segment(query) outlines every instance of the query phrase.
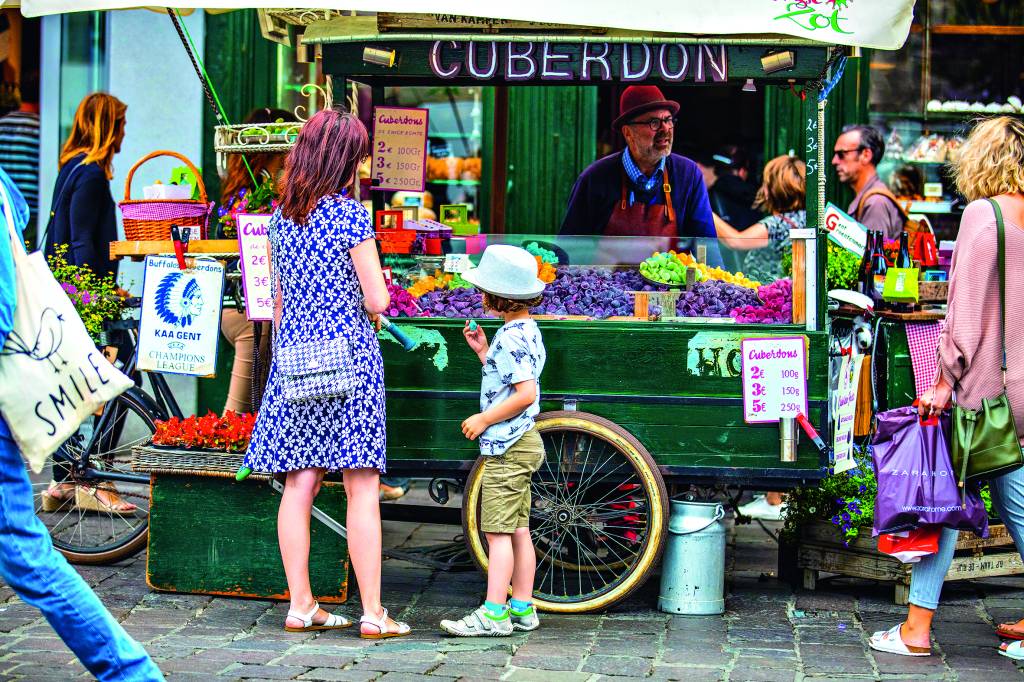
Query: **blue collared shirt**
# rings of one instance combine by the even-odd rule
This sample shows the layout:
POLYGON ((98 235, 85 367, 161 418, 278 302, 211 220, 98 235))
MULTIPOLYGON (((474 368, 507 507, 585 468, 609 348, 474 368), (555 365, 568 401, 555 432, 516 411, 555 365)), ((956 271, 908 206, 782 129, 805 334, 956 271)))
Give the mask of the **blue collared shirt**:
POLYGON ((663 157, 650 177, 645 176, 632 158, 629 150, 627 146, 622 155, 623 167, 633 186, 630 188, 629 201, 631 207, 635 201, 635 193, 634 188, 638 188, 645 194, 653 193, 659 184, 665 167, 666 157, 663 157))

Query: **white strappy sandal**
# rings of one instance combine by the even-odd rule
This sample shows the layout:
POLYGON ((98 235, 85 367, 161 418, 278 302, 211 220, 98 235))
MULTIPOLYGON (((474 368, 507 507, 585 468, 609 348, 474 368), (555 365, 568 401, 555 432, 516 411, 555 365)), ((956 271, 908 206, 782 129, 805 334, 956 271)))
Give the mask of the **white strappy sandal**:
POLYGON ((379 632, 376 634, 371 634, 360 632, 361 639, 385 639, 406 636, 412 633, 409 625, 403 622, 395 622, 398 627, 398 632, 389 632, 387 623, 388 617, 388 611, 385 607, 383 610, 383 616, 379 619, 369 615, 364 614, 360 619, 360 625, 366 624, 377 628, 379 632))
POLYGON ((293 610, 289 610, 287 617, 302 621, 303 627, 292 627, 286 625, 284 629, 289 632, 308 632, 341 629, 350 627, 353 623, 348 619, 343 616, 335 614, 328 614, 327 619, 321 624, 314 624, 313 619, 320 608, 319 603, 315 601, 310 613, 302 614, 293 610))

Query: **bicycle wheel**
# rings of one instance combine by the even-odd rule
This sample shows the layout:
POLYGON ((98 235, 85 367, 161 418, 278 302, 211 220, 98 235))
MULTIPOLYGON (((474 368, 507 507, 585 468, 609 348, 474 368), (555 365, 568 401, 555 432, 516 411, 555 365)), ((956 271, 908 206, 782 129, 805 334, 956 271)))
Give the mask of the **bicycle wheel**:
POLYGON ((111 563, 134 554, 145 546, 147 539, 150 492, 148 483, 103 481, 74 472, 67 462, 79 459, 98 423, 102 429, 88 455, 88 466, 94 470, 131 474, 131 446, 147 442, 155 431, 154 416, 131 391, 105 404, 104 411, 109 413, 106 419, 91 417, 49 458, 40 474, 31 474, 37 517, 47 526, 54 545, 71 563, 100 564, 111 563), (107 489, 113 488, 123 501, 136 505, 136 510, 118 512, 103 509, 102 505, 92 504, 86 509, 70 499, 58 505, 50 504, 49 510, 44 510, 43 494, 57 478, 73 485, 85 506, 90 492, 100 486, 107 489))
MULTIPOLYGON (((618 425, 592 414, 564 411, 540 414, 535 421, 545 443, 546 461, 532 479, 531 534, 538 556, 534 601, 541 610, 565 613, 580 613, 604 609, 626 598, 646 580, 663 548, 668 510, 668 494, 653 458, 635 438, 618 425)), ((470 552, 479 566, 487 571, 486 536, 479 530, 481 482, 485 457, 480 457, 468 476, 463 505, 463 528, 470 552)))

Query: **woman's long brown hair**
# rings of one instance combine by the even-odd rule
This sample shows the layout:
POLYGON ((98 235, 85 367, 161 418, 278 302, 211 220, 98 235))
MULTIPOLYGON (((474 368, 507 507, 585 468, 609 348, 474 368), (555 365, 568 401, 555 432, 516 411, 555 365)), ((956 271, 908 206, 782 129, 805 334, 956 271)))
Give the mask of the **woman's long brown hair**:
POLYGON ((59 168, 78 155, 85 154, 82 164, 95 163, 103 169, 109 181, 113 176, 113 158, 117 150, 118 138, 124 129, 127 105, 114 96, 104 93, 92 93, 81 101, 75 115, 71 131, 62 149, 59 159, 59 168))
POLYGON ((280 209, 283 216, 302 225, 322 197, 338 194, 347 188, 350 196, 358 200, 356 170, 369 152, 369 142, 367 130, 357 116, 330 109, 318 112, 303 125, 295 145, 287 155, 283 176, 280 209))

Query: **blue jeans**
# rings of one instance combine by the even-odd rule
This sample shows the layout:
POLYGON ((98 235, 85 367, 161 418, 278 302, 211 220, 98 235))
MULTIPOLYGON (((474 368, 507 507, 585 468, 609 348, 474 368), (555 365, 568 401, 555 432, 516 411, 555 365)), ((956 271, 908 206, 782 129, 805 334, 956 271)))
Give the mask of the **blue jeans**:
MULTIPOLYGON (((913 568, 909 599, 912 604, 932 610, 937 609, 944 579, 952 563, 958 532, 950 529, 943 529, 937 553, 923 558, 913 568)), ((991 480, 990 487, 993 505, 1014 541, 1018 551, 1024 556, 1024 467, 991 480)))
POLYGON ((27 603, 39 609, 57 633, 93 675, 100 681, 137 682, 163 681, 164 677, 139 643, 132 639, 106 609, 81 577, 54 548, 46 528, 35 515, 32 488, 19 450, 11 438, 6 423, 0 418, 0 577, 27 603))

